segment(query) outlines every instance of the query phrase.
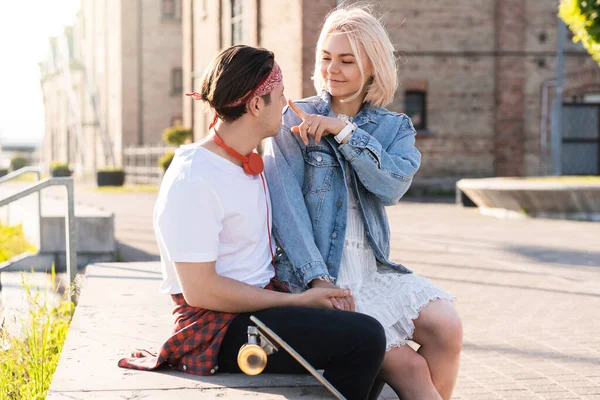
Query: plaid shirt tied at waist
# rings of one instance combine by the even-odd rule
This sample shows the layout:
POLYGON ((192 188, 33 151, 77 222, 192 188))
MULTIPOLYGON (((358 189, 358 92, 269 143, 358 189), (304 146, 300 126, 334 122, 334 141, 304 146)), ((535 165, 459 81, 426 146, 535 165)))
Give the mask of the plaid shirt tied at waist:
MULTIPOLYGON (((171 337, 162 345, 157 354, 145 350, 137 349, 133 351, 130 358, 124 358, 118 361, 118 367, 141 370, 153 370, 166 366, 170 368, 193 374, 207 376, 215 373, 217 369, 218 353, 230 323, 239 314, 213 311, 190 306, 186 302, 182 294, 176 294, 172 296, 174 304, 173 314, 175 322, 171 337)), ((289 292, 288 288, 278 280, 272 279, 265 289, 281 292, 289 292)))

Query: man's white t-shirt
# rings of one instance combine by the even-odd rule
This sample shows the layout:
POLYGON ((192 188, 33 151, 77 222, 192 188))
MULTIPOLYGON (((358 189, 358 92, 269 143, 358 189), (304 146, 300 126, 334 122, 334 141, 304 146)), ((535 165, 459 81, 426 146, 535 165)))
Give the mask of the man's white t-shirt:
POLYGON ((265 287, 274 275, 271 253, 269 249, 269 237, 271 218, 268 191, 266 197, 261 176, 249 176, 241 167, 198 145, 187 145, 179 148, 163 178, 154 212, 153 224, 161 256, 163 281, 160 288, 161 293, 177 294, 182 292, 174 266, 174 262, 205 262, 216 261, 216 271, 219 275, 237 280, 256 287, 265 287), (267 221, 267 200, 269 205, 268 226, 267 221))

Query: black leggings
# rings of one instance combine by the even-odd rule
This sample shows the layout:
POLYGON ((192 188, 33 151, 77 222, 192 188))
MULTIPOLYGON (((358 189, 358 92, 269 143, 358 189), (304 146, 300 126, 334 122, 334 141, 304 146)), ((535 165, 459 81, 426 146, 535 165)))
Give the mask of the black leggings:
MULTIPOLYGON (((315 368, 324 370, 324 376, 348 399, 366 400, 382 364, 386 347, 386 341, 383 327, 374 319, 364 314, 326 309, 291 307, 281 307, 250 313, 244 313, 235 318, 229 327, 219 352, 219 372, 241 372, 237 364, 237 357, 240 347, 247 342, 247 326, 254 325, 248 318, 253 315, 263 322, 291 346, 315 368)), ((265 373, 306 373, 307 371, 286 352, 282 349, 268 357, 265 373)))

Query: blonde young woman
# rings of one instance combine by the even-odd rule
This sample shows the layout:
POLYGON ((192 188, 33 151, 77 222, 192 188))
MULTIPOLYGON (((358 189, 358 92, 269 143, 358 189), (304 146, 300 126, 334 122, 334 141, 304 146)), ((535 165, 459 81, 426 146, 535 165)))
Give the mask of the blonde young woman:
POLYGON ((450 399, 457 378, 462 340, 461 320, 453 304, 453 297, 428 281, 389 259, 390 235, 385 206, 396 205, 407 190, 420 164, 421 156, 415 146, 415 130, 407 115, 390 112, 383 107, 392 101, 397 85, 397 72, 393 46, 381 23, 366 8, 353 7, 335 10, 327 17, 316 48, 314 83, 320 95, 289 103, 283 115, 283 129, 267 145, 265 163, 273 210, 273 230, 280 248, 278 256, 278 276, 294 291, 302 291, 312 287, 348 287, 353 295, 331 301, 336 309, 366 313, 381 322, 386 332, 387 350, 380 376, 403 399, 450 399), (410 339, 421 345, 417 351, 406 344, 410 339))

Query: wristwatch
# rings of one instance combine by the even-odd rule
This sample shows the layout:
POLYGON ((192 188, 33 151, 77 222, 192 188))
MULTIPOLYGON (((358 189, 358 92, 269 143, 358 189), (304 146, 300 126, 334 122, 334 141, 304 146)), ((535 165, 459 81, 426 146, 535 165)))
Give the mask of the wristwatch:
POLYGON ((347 124, 338 134, 334 136, 334 139, 340 144, 350 135, 354 132, 357 127, 352 121, 352 120, 349 116, 342 114, 338 114, 337 118, 343 121, 347 124))

